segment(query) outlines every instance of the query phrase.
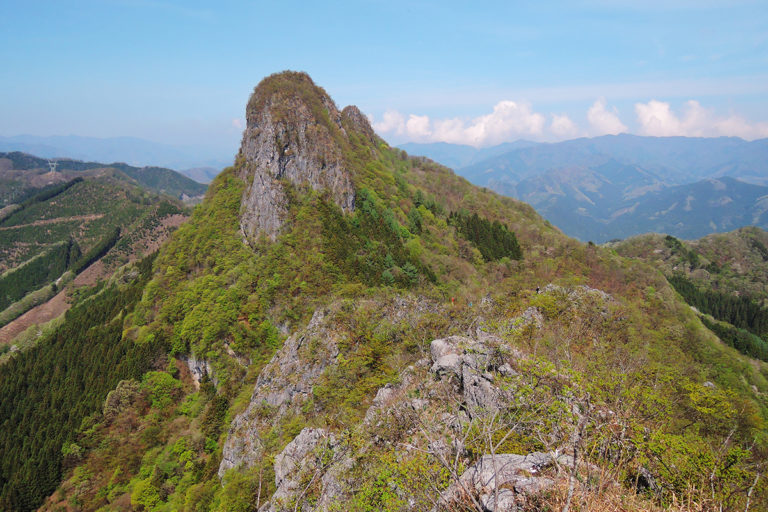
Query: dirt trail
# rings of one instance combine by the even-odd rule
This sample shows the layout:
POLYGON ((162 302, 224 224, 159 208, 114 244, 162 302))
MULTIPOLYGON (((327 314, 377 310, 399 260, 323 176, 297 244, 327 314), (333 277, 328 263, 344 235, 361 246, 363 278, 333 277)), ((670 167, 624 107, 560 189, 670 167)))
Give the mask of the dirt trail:
POLYGON ((90 215, 85 215, 66 217, 61 217, 50 219, 46 219, 35 221, 31 223, 17 225, 4 227, 0 227, 0 231, 24 228, 25 227, 37 226, 64 222, 77 221, 87 221, 96 220, 104 217, 104 214, 88 214, 90 215))

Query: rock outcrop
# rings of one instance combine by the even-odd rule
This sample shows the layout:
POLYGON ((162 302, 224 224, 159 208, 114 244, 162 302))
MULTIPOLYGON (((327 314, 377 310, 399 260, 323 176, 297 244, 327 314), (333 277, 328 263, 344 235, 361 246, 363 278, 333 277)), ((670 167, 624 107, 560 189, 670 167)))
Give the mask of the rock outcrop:
MULTIPOLYGON (((341 306, 336 304, 324 309, 317 310, 306 327, 290 336, 260 373, 249 404, 245 411, 232 421, 227 439, 223 447, 222 458, 218 475, 223 476, 227 470, 237 467, 250 467, 259 459, 262 449, 259 431, 277 423, 288 414, 298 414, 301 408, 312 396, 313 388, 326 369, 337 362, 340 354, 338 344, 340 337, 345 335, 335 316, 341 306)), ((432 306, 428 301, 397 298, 388 303, 375 305, 381 309, 382 318, 390 322, 409 314, 415 319, 428 312, 432 306)))
POLYGON ((258 435, 259 425, 278 422, 287 411, 299 408, 311 395, 313 386, 326 367, 338 357, 336 337, 325 321, 326 312, 318 309, 306 329, 290 337, 284 342, 283 346, 263 370, 258 377, 250 403, 245 412, 235 418, 232 422, 227 440, 223 448, 222 461, 219 468, 219 475, 223 476, 228 469, 239 466, 252 466, 261 453, 262 445, 258 435), (312 358, 305 357, 311 343, 312 358))
POLYGON ((552 478, 542 475, 543 471, 552 466, 563 466, 568 464, 568 457, 562 455, 558 457, 546 453, 534 452, 527 455, 509 454, 484 455, 441 495, 440 504, 450 509, 451 504, 476 502, 482 505, 483 509, 491 512, 512 511, 517 510, 517 505, 525 495, 535 494, 552 486, 555 482, 552 478))
POLYGON ((486 412, 498 409, 503 398, 503 391, 493 383, 495 379, 492 371, 512 372, 511 367, 501 365, 495 358, 494 349, 487 344, 469 338, 457 336, 452 336, 447 338, 432 340, 430 350, 433 362, 431 371, 438 376, 454 376, 460 385, 459 389, 462 394, 467 411, 470 415, 478 411, 486 412))
POLYGON ((352 176, 345 159, 345 153, 350 144, 348 130, 354 130, 365 139, 373 141, 375 136, 368 121, 356 107, 347 107, 342 114, 325 91, 314 84, 306 73, 284 72, 266 78, 256 88, 249 102, 246 115, 247 122, 238 159, 240 175, 246 184, 241 207, 241 229, 245 238, 253 240, 263 233, 272 239, 276 237, 285 221, 288 210, 288 198, 285 183, 299 189, 309 188, 325 194, 344 211, 353 211, 355 198, 352 176))
MULTIPOLYGON (((342 510, 360 484, 360 468, 369 463, 371 454, 389 452, 405 459, 424 456, 452 474, 440 493, 427 498, 413 493, 406 482, 388 483, 387 489, 410 510, 449 510, 465 505, 486 511, 513 511, 530 502, 532 496, 565 480, 570 472, 575 458, 562 452, 510 453, 514 445, 489 446, 486 435, 499 429, 498 421, 515 406, 525 406, 531 381, 526 377, 533 360, 500 337, 504 331, 512 331, 525 324, 537 329, 545 319, 543 313, 533 306, 497 331, 476 318, 464 334, 433 339, 421 359, 407 361, 398 375, 369 398, 370 405, 358 423, 345 430, 336 430, 332 423, 318 423, 305 427, 274 457, 275 491, 259 512, 274 512, 296 509, 319 512, 342 510)), ((345 351, 349 341, 342 319, 349 319, 354 307, 377 312, 373 322, 417 322, 440 312, 440 306, 424 299, 397 297, 356 302, 339 302, 316 311, 307 327, 291 335, 259 374, 249 407, 232 422, 219 470, 221 476, 231 468, 255 466, 266 452, 261 437, 286 418, 296 417, 313 404, 313 389, 334 366, 346 364, 345 351)), ((557 293, 574 306, 587 302, 590 309, 596 306, 598 316, 611 298, 605 293, 587 288, 565 289, 548 287, 544 293, 557 293)), ((568 378, 554 374, 535 378, 553 379, 548 386, 568 378)), ((574 422, 581 416, 577 406, 573 405, 574 422)))

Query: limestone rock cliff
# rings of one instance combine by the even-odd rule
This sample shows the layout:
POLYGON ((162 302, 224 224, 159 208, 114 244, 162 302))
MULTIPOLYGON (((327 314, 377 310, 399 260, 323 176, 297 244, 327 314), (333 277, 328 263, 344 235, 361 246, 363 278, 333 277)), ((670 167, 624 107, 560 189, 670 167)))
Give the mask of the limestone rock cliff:
POLYGON ((355 196, 352 174, 344 156, 350 145, 350 131, 357 132, 359 140, 374 142, 375 135, 364 115, 355 107, 347 107, 342 114, 323 89, 315 85, 306 73, 284 72, 265 78, 256 88, 249 101, 246 114, 247 122, 238 159, 240 175, 247 185, 242 200, 240 225, 244 238, 253 240, 263 233, 274 240, 285 222, 288 209, 287 183, 300 190, 312 189, 321 193, 328 193, 333 201, 345 211, 353 211, 355 196))

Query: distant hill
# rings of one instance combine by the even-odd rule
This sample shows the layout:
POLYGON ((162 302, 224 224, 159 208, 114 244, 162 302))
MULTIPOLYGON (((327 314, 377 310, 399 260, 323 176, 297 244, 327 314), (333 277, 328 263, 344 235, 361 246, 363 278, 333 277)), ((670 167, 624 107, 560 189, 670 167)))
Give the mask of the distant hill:
POLYGON ((442 163, 475 161, 457 168, 457 172, 474 183, 532 204, 542 215, 569 235, 598 242, 635 235, 649 231, 661 231, 685 238, 695 238, 711 233, 753 224, 764 226, 764 199, 768 184, 768 138, 750 142, 734 137, 706 138, 667 137, 645 137, 624 134, 539 144, 523 142, 507 152, 502 146, 470 152, 466 146, 442 145, 402 145, 403 149, 430 157, 442 163), (717 187, 728 187, 728 194, 721 194, 717 187), (477 156, 494 154, 483 160, 477 162, 477 156), (743 183, 759 185, 753 188, 743 183))
POLYGON ((663 272, 669 281, 688 304, 695 308, 705 326, 713 332, 725 343, 754 358, 768 361, 768 232, 756 227, 746 227, 731 232, 714 234, 695 240, 685 242, 669 235, 647 234, 609 245, 621 255, 645 260, 663 272))
POLYGON ((57 159, 57 168, 55 173, 50 172, 48 160, 24 153, 12 152, 0 154, 0 208, 17 201, 23 196, 33 193, 35 189, 54 183, 58 183, 79 177, 94 176, 110 172, 118 172, 127 180, 133 182, 157 193, 166 194, 177 198, 201 196, 206 191, 206 186, 170 169, 158 167, 136 167, 123 163, 114 163, 108 164, 66 159, 57 159))
POLYGON ((635 165, 663 177, 663 181, 669 185, 689 183, 711 177, 729 176, 760 184, 768 184, 768 138, 749 142, 735 137, 703 138, 671 137, 647 137, 625 134, 588 138, 582 138, 557 143, 533 145, 516 149, 458 169, 459 174, 485 187, 489 182, 516 182, 546 172, 577 167, 593 168, 614 161, 624 165, 635 165))
POLYGON ((124 137, 102 138, 74 136, 51 136, 45 137, 26 135, 20 135, 9 137, 0 137, 0 150, 5 152, 18 151, 38 155, 45 158, 59 157, 90 161, 113 162, 118 161, 139 167, 154 165, 180 170, 199 167, 213 167, 219 170, 232 163, 231 149, 222 150, 195 146, 178 146, 158 143, 134 137, 124 137))
POLYGON ((673 240, 668 236, 657 234, 645 234, 608 244, 622 256, 647 260, 669 277, 680 273, 698 286, 725 293, 750 295, 768 307, 768 231, 755 227, 745 227, 733 231, 713 234, 691 241, 673 240))
MULTIPOLYGON (((666 233, 686 239, 698 238, 711 233, 729 231, 743 226, 756 225, 768 229, 768 187, 750 184, 729 177, 703 180, 695 183, 655 189, 649 184, 647 192, 637 197, 621 197, 621 186, 609 181, 599 174, 579 171, 568 175, 562 171, 552 180, 550 174, 522 182, 517 188, 517 197, 534 205, 541 214, 571 236, 600 243, 617 238, 624 238, 646 232, 666 233)), ((653 179, 636 168, 620 167, 629 178, 653 179)))
POLYGON ((467 145, 443 143, 408 143, 398 146, 410 154, 425 156, 437 162, 454 169, 463 168, 512 151, 537 145, 535 142, 521 140, 502 144, 486 148, 477 148, 467 145))
POLYGON ((184 169, 179 172, 199 183, 206 184, 210 183, 219 173, 220 169, 213 167, 198 167, 196 168, 184 169))

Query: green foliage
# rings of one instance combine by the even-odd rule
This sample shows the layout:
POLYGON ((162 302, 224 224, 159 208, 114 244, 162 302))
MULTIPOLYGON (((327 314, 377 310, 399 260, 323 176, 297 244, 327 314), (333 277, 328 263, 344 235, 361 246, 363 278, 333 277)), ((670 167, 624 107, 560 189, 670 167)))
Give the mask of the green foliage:
POLYGON ((138 510, 142 510, 153 511, 157 505, 161 502, 160 490, 153 482, 151 477, 140 480, 134 485, 131 495, 131 505, 138 510))
POLYGON ((142 388, 147 391, 152 407, 161 410, 166 409, 170 404, 174 402, 181 388, 181 383, 172 377, 169 373, 161 371, 152 371, 145 374, 142 378, 142 388))
POLYGON ((745 296, 737 296, 711 290, 701 290, 691 281, 679 273, 668 277, 668 280, 687 302, 701 311, 711 315, 717 319, 727 322, 739 328, 746 329, 759 336, 768 333, 768 309, 762 306, 749 297, 745 296))
MULTIPOLYGON (((19 208, 14 210, 14 214, 18 213, 22 210, 36 203, 39 203, 47 201, 61 194, 73 186, 83 181, 83 178, 76 178, 63 184, 47 186, 33 196, 26 199, 19 203, 19 208)), ((0 226, 4 225, 11 217, 11 215, 0 220, 0 226)))
MULTIPOLYGON (((5 218, 0 235, 0 268, 12 268, 49 249, 52 245, 73 240, 85 254, 115 233, 115 229, 121 229, 123 237, 135 242, 141 237, 157 236, 151 230, 158 228, 160 219, 179 208, 174 202, 128 184, 105 177, 94 179, 74 180, 69 187, 47 200, 35 202, 5 218)), ((126 245, 122 250, 129 256, 131 247, 126 245)))
POLYGON ((30 292, 37 289, 61 276, 69 266, 79 255, 79 249, 76 243, 71 239, 67 241, 55 244, 42 253, 21 265, 0 275, 0 311, 30 292))
POLYGON ((409 232, 399 224, 393 211, 382 204, 374 192, 362 188, 356 195, 356 210, 354 216, 345 216, 335 204, 322 201, 318 205, 322 216, 323 238, 325 252, 328 256, 331 273, 346 280, 358 280, 368 285, 397 285, 407 287, 417 283, 421 274, 432 282, 435 278, 431 270, 405 248, 404 241, 409 237, 409 232))
POLYGON ((61 475, 62 445, 73 440, 83 418, 101 409, 106 394, 122 379, 139 377, 148 367, 158 347, 136 350, 131 341, 122 337, 121 315, 131 310, 139 298, 144 285, 149 278, 152 260, 148 259, 139 264, 140 278, 121 289, 113 287, 84 304, 75 307, 66 314, 65 321, 49 336, 0 367, 0 396, 4 396, 0 410, 0 453, 4 454, 0 472, 0 508, 7 510, 34 510, 57 486, 61 475))
POLYGON ((725 343, 742 353, 754 358, 768 362, 768 341, 744 329, 740 329, 726 323, 711 321, 702 315, 701 319, 705 326, 713 332, 725 343))
POLYGON ((116 244, 120 236, 121 231, 119 227, 116 227, 112 232, 108 234, 98 243, 87 252, 72 265, 72 270, 77 274, 102 257, 116 244))
POLYGON ((257 481, 252 477, 248 475, 234 471, 230 471, 225 477, 223 481, 224 488, 218 505, 215 510, 218 512, 248 512, 252 511, 259 497, 259 486, 257 481))
POLYGON ((476 246, 486 261, 494 261, 505 257, 516 260, 522 259, 522 252, 516 237, 506 226, 497 221, 490 222, 487 218, 482 218, 476 213, 470 215, 463 211, 450 213, 449 223, 457 228, 457 232, 476 246))
POLYGON ((209 402, 201 421, 201 432, 208 438, 217 439, 223 427, 223 423, 229 407, 229 401, 223 394, 218 394, 209 402))
MULTIPOLYGON (((203 195, 207 186, 196 182, 180 173, 170 169, 155 167, 135 167, 122 163, 113 163, 109 164, 65 159, 58 159, 57 171, 61 172, 70 171, 79 171, 88 177, 105 168, 115 169, 123 175, 120 179, 128 181, 134 180, 143 186, 155 192, 167 194, 174 197, 180 197, 182 193, 191 196, 203 195)), ((6 158, 12 161, 13 169, 23 170, 48 169, 48 160, 23 153, 17 152, 0 153, 0 158, 6 158)), ((77 176, 76 180, 84 178, 77 176)), ((16 202, 20 202, 17 197, 16 202)), ((55 185, 51 188, 61 185, 55 185)))
MULTIPOLYGON (((0 313, 0 326, 6 325, 31 309, 46 302, 55 296, 58 292, 59 288, 56 283, 52 283, 27 294, 21 299, 12 304, 0 313)), ((58 281, 61 288, 68 283, 74 278, 74 274, 68 271, 64 273, 58 281)))
POLYGON ((667 235, 664 240, 667 247, 671 249, 673 254, 677 254, 693 268, 697 268, 700 264, 699 259, 699 255, 693 250, 689 249, 679 240, 671 235, 667 235))

